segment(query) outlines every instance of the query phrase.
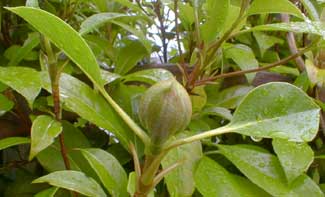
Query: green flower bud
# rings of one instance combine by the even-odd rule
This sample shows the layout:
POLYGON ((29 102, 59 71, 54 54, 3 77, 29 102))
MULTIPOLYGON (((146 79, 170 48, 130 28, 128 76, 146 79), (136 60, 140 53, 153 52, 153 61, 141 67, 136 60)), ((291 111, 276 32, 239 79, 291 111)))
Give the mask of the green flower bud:
POLYGON ((190 98, 187 92, 182 85, 178 83, 175 79, 168 80, 159 82, 148 89, 144 94, 141 99, 139 109, 139 118, 142 125, 147 131, 151 139, 154 146, 158 147, 161 145, 173 135, 178 132, 183 131, 189 123, 191 118, 192 112, 192 107, 190 98))

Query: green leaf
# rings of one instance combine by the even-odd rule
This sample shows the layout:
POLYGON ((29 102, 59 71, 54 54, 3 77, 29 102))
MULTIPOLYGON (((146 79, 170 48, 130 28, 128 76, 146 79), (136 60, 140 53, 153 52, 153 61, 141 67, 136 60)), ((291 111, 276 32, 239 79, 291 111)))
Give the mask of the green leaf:
POLYGON ((321 69, 314 65, 313 61, 306 59, 305 64, 308 77, 310 82, 311 82, 312 86, 317 85, 322 88, 325 83, 325 69, 321 69))
POLYGON ((263 138, 279 138, 299 142, 310 141, 314 138, 318 131, 319 121, 319 108, 308 95, 307 95, 300 89, 290 84, 281 82, 272 82, 258 87, 252 90, 242 101, 234 113, 232 121, 225 127, 237 133, 247 135, 263 138))
MULTIPOLYGON (((127 150, 128 148, 128 143, 135 140, 135 136, 134 134, 120 117, 99 93, 90 88, 89 86, 75 78, 71 76, 66 74, 62 74, 60 81, 60 96, 61 100, 67 108, 81 116, 82 118, 87 120, 95 124, 100 127, 104 128, 113 133, 120 141, 127 150)), ((47 73, 43 73, 42 77, 43 81, 43 87, 49 91, 51 90, 49 78, 47 73)))
POLYGON ((146 90, 146 87, 143 86, 133 85, 118 84, 111 92, 111 94, 112 98, 116 100, 119 105, 120 106, 121 106, 123 110, 136 120, 138 119, 138 109, 139 105, 140 97, 146 90))
POLYGON ((35 70, 30 68, 24 67, 0 67, 0 81, 13 89, 25 97, 31 106, 41 89, 41 82, 39 73, 35 70))
POLYGON ((256 31, 258 32, 253 32, 253 34, 258 44, 260 51, 262 57, 267 50, 268 49, 276 44, 283 44, 283 40, 279 38, 274 36, 268 35, 266 33, 260 32, 256 31))
POLYGON ((2 94, 0 94, 0 116, 1 116, 12 109, 14 106, 14 102, 8 99, 7 97, 2 94))
POLYGON ((298 144, 294 142, 290 142, 286 140, 278 139, 273 139, 272 143, 274 150, 276 153, 284 170, 287 179, 289 183, 290 183, 305 172, 306 172, 313 161, 313 157, 314 155, 313 151, 309 146, 308 144, 304 143, 298 144))
POLYGON ((126 14, 110 12, 108 13, 101 13, 95 14, 89 17, 85 20, 84 20, 80 26, 81 30, 80 28, 79 33, 82 35, 86 34, 103 25, 108 22, 113 21, 111 20, 117 19, 123 17, 133 17, 126 14))
POLYGON ((307 196, 324 197, 324 194, 318 185, 310 178, 306 175, 302 175, 296 179, 291 185, 290 188, 292 191, 290 196, 304 197, 307 196))
MULTIPOLYGON (((130 195, 130 196, 134 196, 134 195, 136 191, 136 176, 135 172, 131 172, 129 175, 128 182, 127 190, 130 195)), ((155 197, 154 192, 155 191, 151 191, 147 196, 148 197, 155 197)))
POLYGON ((192 105, 192 111, 193 113, 198 112, 200 112, 204 106, 205 106, 207 101, 207 97, 206 93, 204 89, 204 86, 196 86, 192 91, 193 94, 190 95, 190 97, 192 105))
POLYGON ((146 49, 149 54, 151 51, 151 43, 143 32, 131 26, 119 21, 113 20, 112 23, 119 26, 129 32, 136 36, 146 49))
POLYGON ((217 116, 221 117, 227 120, 231 120, 232 118, 232 116, 231 111, 226 108, 220 107, 208 106, 210 107, 206 107, 201 111, 201 115, 204 115, 217 116))
POLYGON ((211 159, 207 157, 203 157, 200 161, 198 166, 195 172, 195 180, 196 186, 200 193, 205 197, 215 196, 222 197, 229 197, 227 196, 235 197, 248 196, 252 197, 269 196, 267 193, 248 180, 242 177, 236 176, 230 173, 216 162, 211 159))
POLYGON ((101 75, 105 85, 110 83, 120 78, 121 78, 121 76, 115 73, 110 72, 105 70, 101 70, 101 75))
POLYGON ((300 22, 280 23, 276 23, 264 25, 261 25, 253 27, 247 30, 244 30, 238 33, 244 33, 256 31, 284 31, 298 33, 308 33, 318 35, 324 37, 325 37, 325 24, 321 22, 309 21, 307 22, 300 22))
POLYGON ((323 196, 319 188, 308 176, 304 175, 288 187, 285 176, 281 167, 280 163, 276 157, 260 147, 248 145, 235 145, 231 146, 227 145, 219 145, 218 147, 223 155, 227 157, 240 171, 254 183, 262 188, 273 196, 302 196, 302 197, 308 193, 312 196, 323 196))
POLYGON ((115 73, 123 75, 130 71, 131 69, 135 67, 138 62, 147 54, 147 52, 145 48, 140 42, 135 40, 128 43, 123 47, 120 49, 117 55, 117 59, 115 63, 115 73))
POLYGON ((247 15, 261 14, 270 13, 285 13, 290 14, 299 18, 304 18, 303 14, 300 11, 295 5, 288 0, 277 0, 276 2, 272 0, 254 0, 247 12, 247 15))
POLYGON ((107 11, 107 5, 108 7, 106 0, 91 0, 96 6, 99 10, 100 12, 104 12, 107 11))
POLYGON ((254 183, 262 188, 266 191, 275 196, 283 196, 287 194, 289 190, 285 185, 286 182, 285 177, 280 164, 276 157, 264 151, 257 149, 253 146, 236 145, 232 146, 220 145, 219 148, 222 154, 228 158, 240 171, 254 183))
POLYGON ((142 82, 150 84, 154 84, 160 81, 166 80, 170 79, 174 77, 172 73, 170 71, 163 69, 158 68, 156 69, 147 69, 135 72, 127 75, 123 77, 124 81, 124 82, 135 81, 142 82))
POLYGON ((178 162, 183 162, 182 164, 172 171, 166 175, 164 179, 168 189, 170 196, 176 196, 180 197, 191 196, 195 189, 194 175, 193 173, 198 163, 202 156, 202 148, 200 142, 193 142, 195 143, 188 144, 172 149, 165 157, 162 162, 163 170, 174 164, 178 162))
POLYGON ((298 76, 293 84, 298 87, 302 89, 305 92, 307 92, 308 88, 309 90, 310 82, 306 71, 305 71, 298 76))
POLYGON ((309 0, 301 0, 301 2, 303 5, 304 9, 306 9, 309 16, 313 21, 319 21, 320 18, 317 10, 313 3, 309 0))
POLYGON ((57 171, 52 173, 45 176, 43 176, 33 181, 33 183, 44 183, 46 182, 53 186, 75 191, 86 196, 93 197, 106 197, 105 193, 101 187, 95 180, 91 178, 86 176, 84 173, 77 171, 73 171, 69 170, 71 171, 57 171))
POLYGON ((201 32, 202 38, 206 44, 216 39, 219 34, 220 37, 220 33, 224 30, 224 26, 226 19, 227 18, 230 5, 230 0, 217 0, 219 1, 213 0, 207 0, 205 5, 206 7, 206 21, 201 27, 201 32))
POLYGON ((3 83, 0 82, 0 92, 6 91, 5 90, 9 87, 3 83))
MULTIPOLYGON (((80 152, 75 150, 77 148, 90 148, 90 144, 88 140, 80 130, 76 128, 70 123, 66 121, 62 121, 63 130, 64 132, 65 146, 67 150, 67 155, 71 165, 71 170, 80 170, 95 178, 95 173, 80 152)), ((62 170, 65 170, 65 166, 64 162, 62 158, 59 139, 57 137, 52 145, 45 149, 37 155, 37 159, 46 171, 51 172, 62 170)))
POLYGON ((29 160, 31 160, 40 152, 46 148, 53 143, 55 138, 62 132, 62 128, 61 123, 57 121, 51 117, 46 115, 39 115, 33 122, 31 130, 31 147, 30 151, 29 160))
POLYGON ((127 0, 113 0, 113 1, 118 3, 135 11, 141 12, 142 11, 140 7, 133 3, 127 0))
POLYGON ((102 183, 112 196, 120 196, 122 197, 127 196, 127 175, 120 163, 119 163, 117 159, 107 152, 103 150, 99 149, 92 148, 90 149, 81 149, 81 151, 84 156, 88 161, 92 167, 96 172, 102 183))
POLYGON ((37 33, 31 33, 33 34, 29 34, 28 37, 24 43, 22 47, 21 47, 16 51, 15 52, 11 58, 9 63, 7 64, 10 66, 17 66, 34 48, 39 45, 40 41, 39 34, 37 33))
POLYGON ((189 3, 183 4, 185 3, 180 3, 178 4, 179 10, 179 18, 181 22, 181 24, 184 28, 185 29, 189 31, 190 30, 192 25, 195 21, 194 9, 189 3))
MULTIPOLYGON (((238 66, 241 70, 247 70, 251 69, 258 68, 258 61, 256 60, 254 52, 248 46, 241 44, 237 44, 226 48, 224 52, 225 52, 226 59, 227 58, 232 59, 238 66)), ((249 73, 251 74, 246 74, 248 81, 250 84, 254 78, 256 74, 254 73, 249 73)))
POLYGON ((34 197, 54 197, 56 192, 58 191, 58 187, 51 187, 51 188, 44 190, 36 194, 34 197))
POLYGON ((9 138, 5 138, 1 140, 0 141, 0 150, 2 150, 8 148, 12 146, 16 146, 17 145, 30 143, 30 139, 29 138, 21 137, 7 137, 9 138))
POLYGON ((218 94, 216 99, 212 100, 208 100, 209 104, 215 104, 216 106, 233 109, 237 107, 243 98, 249 91, 253 89, 253 87, 252 86, 248 86, 241 85, 237 86, 234 86, 223 90, 218 94))
POLYGON ((33 26, 36 29, 45 36, 52 42, 60 49, 64 51, 67 56, 88 76, 97 87, 102 87, 103 83, 100 76, 99 66, 98 65, 95 57, 86 42, 73 28, 56 16, 49 13, 43 10, 35 8, 27 7, 17 7, 13 8, 6 8, 9 10, 20 16, 33 26))

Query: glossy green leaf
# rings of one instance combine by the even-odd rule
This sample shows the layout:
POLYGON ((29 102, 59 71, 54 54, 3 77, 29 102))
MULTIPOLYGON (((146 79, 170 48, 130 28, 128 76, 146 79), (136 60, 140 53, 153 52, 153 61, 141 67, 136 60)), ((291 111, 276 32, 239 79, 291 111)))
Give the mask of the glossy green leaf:
POLYGON ((170 196, 180 197, 191 196, 195 189, 194 175, 193 173, 198 163, 202 156, 202 148, 200 142, 193 142, 195 143, 188 144, 172 149, 165 157, 162 162, 163 170, 174 164, 178 162, 182 162, 182 164, 178 167, 169 173, 165 176, 164 180, 167 186, 170 196))
POLYGON ((7 97, 2 94, 0 94, 0 116, 1 116, 12 109, 14 106, 14 102, 8 99, 7 97))
POLYGON ((216 106, 233 109, 236 108, 243 98, 249 91, 253 89, 253 87, 251 86, 246 86, 240 85, 238 86, 234 86, 220 91, 215 100, 209 100, 207 101, 211 104, 215 104, 216 106))
POLYGON ((301 2, 306 10, 307 10, 308 16, 314 21, 318 21, 320 19, 317 9, 314 5, 311 0, 301 0, 301 2))
MULTIPOLYGON (((127 190, 130 195, 130 196, 134 196, 134 194, 136 191, 136 176, 135 172, 131 172, 129 175, 128 182, 127 190)), ((147 196, 148 197, 155 197, 154 192, 155 191, 151 191, 147 196)))
POLYGON ((192 25, 195 21, 194 9, 190 4, 190 3, 183 4, 179 3, 178 5, 179 9, 179 18, 183 27, 187 30, 190 30, 192 25))
POLYGON ((217 116, 221 117, 227 120, 231 120, 232 118, 232 116, 231 111, 226 108, 220 107, 208 106, 210 107, 206 107, 201 111, 201 115, 204 115, 217 116))
POLYGON ((266 191, 273 195, 278 196, 283 196, 287 194, 289 190, 285 185, 286 182, 285 177, 280 164, 276 157, 264 151, 254 149, 255 147, 250 146, 236 145, 234 146, 220 145, 219 148, 222 154, 228 158, 240 171, 254 183, 262 188, 266 191))
POLYGON ((57 171, 41 177, 33 181, 33 183, 44 183, 46 182, 53 186, 75 191, 86 196, 93 197, 106 197, 105 193, 101 187, 95 180, 91 178, 86 176, 84 173, 77 171, 57 171))
POLYGON ((277 23, 262 25, 257 26, 250 28, 251 29, 241 31, 240 33, 243 33, 257 31, 285 31, 299 33, 308 33, 318 35, 324 37, 325 37, 325 24, 321 22, 309 21, 307 22, 299 22, 281 23, 277 23))
POLYGON ((273 196, 304 196, 309 193, 313 196, 323 196, 318 186, 306 175, 302 175, 302 179, 296 181, 289 186, 288 185, 283 171, 281 165, 279 161, 276 157, 260 147, 248 145, 219 145, 218 147, 223 155, 227 157, 242 173, 254 183, 262 188, 273 196))
POLYGON ((13 89, 25 97, 29 103, 31 105, 39 93, 41 89, 41 82, 39 73, 35 70, 30 68, 24 67, 0 67, 0 81, 13 89))
POLYGON ((22 47, 21 47, 14 53, 12 58, 10 60, 8 64, 10 66, 16 66, 32 51, 35 47, 39 45, 40 41, 39 34, 37 33, 31 33, 33 34, 29 34, 28 38, 27 38, 22 47))
POLYGON ((89 17, 85 20, 84 20, 80 26, 81 28, 79 32, 82 35, 86 34, 103 25, 106 23, 118 18, 125 17, 133 17, 126 14, 110 12, 108 13, 103 13, 95 14, 89 17))
MULTIPOLYGON (((105 100, 100 94, 92 89, 84 83, 73 77, 69 75, 63 74, 60 80, 60 96, 62 101, 67 108, 81 116, 82 118, 87 120, 95 124, 100 127, 104 128, 116 135, 116 136, 124 146, 127 150, 128 146, 128 143, 135 140, 135 135, 113 109, 105 100)), ((47 73, 42 73, 45 75, 42 75, 44 88, 50 91, 50 82, 47 73)))
MULTIPOLYGON (((247 70, 251 69, 258 68, 258 62, 255 57, 254 53, 252 50, 252 49, 245 45, 241 44, 237 44, 226 48, 225 51, 225 56, 230 59, 232 59, 238 66, 241 70, 247 70)), ((249 73, 251 74, 246 74, 246 76, 248 80, 249 83, 251 83, 255 76, 255 73, 249 73)))
POLYGON ((302 89, 304 92, 308 92, 306 91, 308 90, 310 85, 310 81, 308 77, 306 70, 305 72, 301 73, 296 79, 293 84, 298 87, 302 89))
POLYGON ((105 70, 101 70, 101 75, 105 85, 110 83, 120 78, 121 78, 121 76, 115 73, 110 72, 105 70))
POLYGON ((30 143, 30 139, 29 138, 21 137, 10 137, 2 139, 0 141, 0 150, 2 150, 8 148, 12 146, 14 146, 22 144, 26 144, 30 143))
POLYGON ((313 161, 313 157, 314 155, 313 151, 309 146, 308 144, 304 143, 300 143, 298 144, 294 142, 290 142, 286 140, 278 139, 273 139, 272 143, 274 150, 275 151, 284 170, 287 179, 289 183, 290 183, 305 172, 306 172, 309 167, 313 161))
POLYGON ((34 197, 54 197, 56 192, 58 191, 58 188, 56 187, 51 187, 51 188, 44 190, 36 194, 34 197))
POLYGON ((60 123, 50 116, 44 115, 39 115, 33 122, 31 130, 31 147, 30 151, 29 160, 31 160, 40 152, 46 148, 53 143, 55 138, 62 132, 62 127, 60 123))
POLYGON ((203 157, 199 163, 198 167, 195 171, 195 180, 196 186, 200 193, 205 197, 217 196, 220 197, 229 197, 227 196, 236 197, 248 196, 251 197, 258 197, 262 196, 264 197, 271 196, 248 180, 242 177, 236 176, 230 173, 216 162, 211 159, 207 157, 203 157))
POLYGON ((59 18, 43 10, 29 7, 16 7, 14 8, 6 8, 9 10, 20 16, 33 26, 36 29, 45 36, 52 42, 60 49, 64 51, 67 56, 91 79, 93 83, 100 87, 103 85, 103 81, 101 80, 99 68, 96 59, 91 50, 83 38, 70 26, 59 18))
POLYGON ((135 72, 134 72, 123 77, 123 78, 125 82, 134 81, 142 82, 150 84, 154 84, 157 82, 170 79, 174 77, 172 73, 170 71, 163 69, 158 68, 156 69, 147 69, 135 72))
MULTIPOLYGON (((94 177, 95 173, 91 168, 87 162, 87 161, 80 152, 74 149, 81 148, 90 148, 90 144, 88 140, 80 130, 76 128, 70 123, 66 121, 62 121, 63 130, 64 132, 65 146, 67 150, 67 155, 70 162, 71 168, 73 170, 79 170, 85 172, 85 173, 94 177)), ((51 172, 62 170, 65 170, 65 165, 61 153, 59 138, 56 138, 54 143, 45 149, 36 156, 39 162, 46 171, 51 172)))
POLYGON ((104 12, 106 12, 108 10, 106 0, 91 0, 96 6, 99 10, 99 11, 104 12))
POLYGON ((276 2, 272 0, 254 0, 252 4, 250 6, 247 12, 248 15, 260 14, 271 13, 287 13, 295 16, 300 18, 304 18, 303 14, 300 11, 295 5, 288 0, 277 0, 276 2))
POLYGON ((192 94, 190 96, 191 101, 192 105, 192 111, 193 113, 200 112, 204 106, 205 106, 207 101, 207 97, 206 93, 204 89, 204 86, 197 86, 192 90, 192 94))
POLYGON ((224 24, 228 15, 229 8, 230 4, 230 0, 217 0, 219 1, 213 0, 207 0, 205 5, 206 7, 206 19, 205 23, 201 26, 201 32, 202 38, 206 44, 216 39, 219 33, 220 34, 224 29, 224 24))
POLYGON ((318 131, 319 121, 319 107, 315 104, 313 100, 300 89, 290 84, 281 82, 272 82, 258 87, 251 91, 242 101, 233 115, 233 120, 225 127, 237 133, 247 135, 263 138, 279 138, 299 142, 310 141, 314 138, 318 131))
POLYGON ((147 52, 145 48, 139 41, 130 41, 132 42, 126 44, 125 46, 120 49, 117 55, 117 59, 115 63, 115 70, 114 68, 115 73, 123 75, 130 71, 131 69, 135 67, 138 62, 147 54, 147 52))
POLYGON ((321 189, 320 188, 311 178, 306 175, 303 174, 294 181, 290 186, 291 192, 289 196, 306 197, 304 196, 323 197, 325 196, 321 189))
POLYGON ((102 183, 112 196, 116 197, 118 196, 122 197, 127 196, 126 187, 127 189, 127 175, 123 168, 116 158, 114 158, 111 154, 101 149, 97 149, 94 148, 90 149, 81 149, 81 151, 84 156, 88 161, 92 167, 96 172, 102 183))
POLYGON ((137 120, 138 118, 138 111, 139 103, 141 95, 145 92, 147 88, 145 86, 127 85, 123 84, 119 84, 111 91, 111 95, 113 99, 115 99, 125 112, 130 115, 133 119, 137 120))
POLYGON ((268 35, 267 34, 262 32, 256 31, 257 32, 253 32, 253 34, 258 44, 260 51, 262 57, 267 50, 268 49, 276 44, 283 44, 283 40, 279 38, 274 36, 268 35))
POLYGON ((133 27, 122 22, 116 21, 118 20, 113 20, 112 23, 119 26, 125 30, 131 33, 136 36, 146 49, 148 53, 151 52, 151 43, 147 38, 145 34, 141 31, 133 27))

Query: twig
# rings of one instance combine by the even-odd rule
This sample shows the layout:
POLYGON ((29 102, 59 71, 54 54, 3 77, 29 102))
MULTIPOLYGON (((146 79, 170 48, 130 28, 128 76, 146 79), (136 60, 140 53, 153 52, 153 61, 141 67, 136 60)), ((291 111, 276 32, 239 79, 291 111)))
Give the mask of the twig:
POLYGON ((135 148, 133 144, 134 143, 130 143, 129 148, 133 158, 135 171, 135 172, 137 176, 137 180, 141 175, 141 169, 139 159, 135 148))
POLYGON ((181 46, 180 40, 180 36, 178 20, 178 0, 174 0, 174 5, 175 21, 176 35, 176 39, 179 53, 180 63, 180 67, 182 70, 183 75, 184 75, 186 80, 188 80, 188 73, 187 69, 185 65, 185 63, 181 46))
POLYGON ((209 77, 196 82, 195 85, 198 86, 206 84, 209 82, 219 79, 231 77, 235 76, 239 76, 244 74, 256 72, 269 69, 286 63, 302 55, 306 52, 310 50, 313 46, 314 44, 318 42, 318 38, 317 40, 304 49, 300 51, 276 62, 270 64, 266 66, 253 69, 237 71, 228 73, 221 74, 216 76, 209 77))
POLYGON ((166 41, 166 33, 164 25, 163 17, 160 10, 161 8, 161 1, 159 0, 157 0, 154 5, 154 10, 157 16, 159 23, 159 27, 161 35, 161 38, 163 50, 163 57, 164 63, 167 63, 168 59, 167 50, 168 43, 166 41))
MULTIPOLYGON (((60 122, 61 122, 62 118, 62 111, 60 101, 60 91, 59 86, 60 76, 60 72, 58 71, 57 60, 53 51, 50 41, 46 38, 44 36, 44 46, 47 54, 48 60, 48 69, 50 77, 52 92, 52 93, 54 108, 55 119, 60 122)), ((64 163, 66 169, 69 170, 71 169, 70 161, 69 160, 66 147, 64 142, 64 138, 63 131, 62 131, 59 136, 60 148, 61 153, 64 163)), ((77 192, 71 192, 74 197, 78 196, 77 192)))
POLYGON ((185 160, 181 160, 173 164, 167 168, 162 171, 158 174, 156 176, 154 179, 153 183, 153 187, 157 185, 164 177, 166 175, 178 167, 182 164, 183 164, 185 160))
MULTIPOLYGON (((295 37, 293 32, 287 32, 287 33, 286 37, 291 54, 294 54, 298 52, 298 49, 296 43, 295 37)), ((302 72, 306 69, 305 68, 304 60, 299 56, 295 58, 295 61, 297 66, 301 73, 302 72)), ((281 18, 282 22, 288 23, 290 22, 290 18, 288 14, 281 14, 281 18)))

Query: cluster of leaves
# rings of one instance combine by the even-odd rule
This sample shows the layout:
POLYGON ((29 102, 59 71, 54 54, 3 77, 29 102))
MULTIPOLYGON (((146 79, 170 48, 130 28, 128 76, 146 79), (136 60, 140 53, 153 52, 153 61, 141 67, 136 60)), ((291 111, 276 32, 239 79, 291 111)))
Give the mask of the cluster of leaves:
POLYGON ((164 148, 166 154, 159 165, 162 173, 157 175, 155 187, 148 196, 324 196, 325 184, 325 165, 324 156, 325 124, 323 114, 320 110, 325 108, 324 45, 325 32, 324 19, 324 2, 313 0, 290 1, 286 0, 183 0, 130 1, 126 0, 26 0, 2 0, 0 4, 0 56, 0 147, 2 151, 0 188, 1 196, 67 196, 71 195, 100 196, 138 196, 139 172, 147 154, 146 149, 150 141, 139 124, 138 111, 139 99, 150 85, 176 76, 191 96, 193 111, 191 122, 185 131, 171 139, 164 148))

